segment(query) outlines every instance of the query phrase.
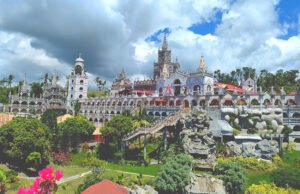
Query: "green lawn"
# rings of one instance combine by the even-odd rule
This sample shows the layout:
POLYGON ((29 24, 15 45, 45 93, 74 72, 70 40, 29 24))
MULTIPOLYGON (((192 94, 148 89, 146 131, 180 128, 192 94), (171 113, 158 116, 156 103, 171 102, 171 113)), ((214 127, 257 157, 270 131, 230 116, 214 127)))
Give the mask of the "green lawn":
POLYGON ((157 175, 158 172, 161 166, 162 165, 158 165, 140 166, 132 166, 119 164, 111 163, 107 163, 106 166, 106 168, 110 169, 123 171, 137 173, 141 173, 146 175, 150 175, 154 176, 157 175))
POLYGON ((269 183, 271 182, 270 175, 271 175, 271 171, 249 171, 246 173, 247 179, 247 187, 251 186, 253 184, 258 184, 262 182, 269 183))
POLYGON ((283 155, 283 159, 284 163, 290 166, 292 166, 294 164, 294 160, 297 158, 300 159, 300 151, 295 151, 291 152, 285 152, 283 155))

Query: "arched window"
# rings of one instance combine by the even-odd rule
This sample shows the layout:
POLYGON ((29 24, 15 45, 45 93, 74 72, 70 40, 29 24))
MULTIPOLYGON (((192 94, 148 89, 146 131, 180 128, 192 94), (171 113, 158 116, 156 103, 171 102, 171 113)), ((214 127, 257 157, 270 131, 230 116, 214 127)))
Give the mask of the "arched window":
POLYGON ((193 88, 193 94, 200 94, 201 93, 201 89, 200 85, 195 85, 193 88))
POLYGON ((83 87, 80 87, 79 90, 82 91, 83 91, 83 87))
POLYGON ((83 84, 84 82, 84 80, 80 80, 80 84, 83 84))
POLYGON ((79 96, 80 99, 84 97, 83 96, 81 93, 79 96))

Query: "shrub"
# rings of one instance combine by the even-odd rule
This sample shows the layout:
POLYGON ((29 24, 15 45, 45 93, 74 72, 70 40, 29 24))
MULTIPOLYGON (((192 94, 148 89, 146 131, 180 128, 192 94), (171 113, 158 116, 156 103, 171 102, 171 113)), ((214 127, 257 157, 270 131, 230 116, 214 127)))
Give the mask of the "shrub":
POLYGON ((296 168, 286 167, 284 168, 280 168, 276 170, 271 173, 271 179, 277 186, 282 187, 289 187, 289 186, 293 188, 300 189, 300 169, 296 168))
POLYGON ((248 128, 248 134, 254 134, 258 133, 258 130, 254 128, 250 128, 249 130, 248 128))
POLYGON ((222 158, 218 158, 218 162, 222 163, 223 162, 237 162, 241 164, 245 169, 257 171, 263 171, 268 170, 272 168, 273 168, 273 166, 271 162, 268 162, 264 160, 258 160, 257 158, 253 157, 247 157, 245 158, 241 156, 234 156, 236 157, 222 158))
POLYGON ((9 183, 13 183, 17 181, 18 172, 14 170, 10 170, 6 172, 5 173, 7 182, 9 183))
POLYGON ((57 152, 52 152, 51 155, 53 162, 53 163, 57 164, 61 164, 65 162, 67 162, 71 160, 71 156, 69 152, 63 151, 59 151, 57 152))
POLYGON ((224 183, 226 190, 229 194, 236 194, 243 193, 245 187, 246 181, 245 174, 244 170, 240 164, 236 162, 228 162, 224 163, 218 163, 216 167, 216 169, 214 173, 221 179, 225 182, 224 183))
POLYGON ((241 131, 237 129, 233 129, 233 135, 237 135, 240 134, 241 131))
POLYGON ((166 163, 160 170, 155 180, 155 183, 157 187, 160 192, 167 193, 183 193, 185 186, 189 184, 190 180, 190 175, 191 165, 192 161, 190 155, 180 154, 172 157, 168 159, 166 163))
POLYGON ((78 186, 77 191, 78 194, 82 193, 82 191, 83 191, 89 187, 101 181, 102 179, 102 177, 103 171, 99 170, 100 171, 93 171, 92 174, 88 175, 84 180, 83 183, 78 186))
POLYGON ((278 187, 274 184, 269 184, 263 183, 258 185, 254 184, 247 188, 245 192, 245 194, 277 194, 275 193, 282 194, 295 194, 299 192, 295 191, 291 188, 287 188, 287 189, 279 187, 278 187))

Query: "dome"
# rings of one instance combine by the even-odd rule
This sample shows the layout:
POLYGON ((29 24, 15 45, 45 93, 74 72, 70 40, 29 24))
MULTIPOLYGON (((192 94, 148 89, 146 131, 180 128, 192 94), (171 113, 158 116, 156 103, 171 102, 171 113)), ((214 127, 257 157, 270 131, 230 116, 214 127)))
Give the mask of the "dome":
POLYGON ((74 61, 77 62, 84 62, 84 60, 80 57, 79 57, 74 61))

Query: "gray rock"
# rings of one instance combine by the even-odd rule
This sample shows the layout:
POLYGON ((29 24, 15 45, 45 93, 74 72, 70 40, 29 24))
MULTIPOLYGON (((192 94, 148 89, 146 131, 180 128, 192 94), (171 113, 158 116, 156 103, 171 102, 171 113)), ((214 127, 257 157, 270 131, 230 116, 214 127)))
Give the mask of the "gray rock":
POLYGON ((264 139, 256 144, 256 150, 261 154, 261 158, 271 160, 274 155, 278 154, 279 151, 278 146, 278 142, 273 140, 268 140, 264 139))
POLYGON ((262 121, 261 124, 262 125, 265 130, 267 126, 267 125, 266 121, 262 121))
POLYGON ((254 124, 253 120, 251 119, 248 120, 249 124, 253 126, 254 124))
POLYGON ((264 128, 264 127, 261 122, 257 122, 255 126, 255 128, 259 130, 263 130, 264 128))
POLYGON ((272 120, 271 122, 273 130, 277 130, 278 126, 278 124, 276 120, 272 120))
POLYGON ((230 120, 230 116, 229 115, 225 115, 225 117, 224 117, 226 121, 229 121, 230 120))
POLYGON ((239 123, 239 119, 237 117, 234 121, 234 122, 237 126, 239 123))
POLYGON ((243 143, 242 146, 242 156, 245 157, 257 157, 260 155, 254 151, 256 151, 255 148, 256 144, 254 143, 243 143))
POLYGON ((235 142, 233 141, 231 141, 226 144, 229 150, 231 155, 241 155, 242 151, 240 146, 235 142))
POLYGON ((129 194, 157 194, 159 193, 150 186, 148 185, 142 186, 144 187, 137 185, 135 185, 136 190, 135 188, 134 190, 132 189, 127 188, 127 189, 129 192, 129 194))
POLYGON ((210 177, 207 175, 205 175, 191 174, 191 183, 185 187, 186 194, 196 194, 211 193, 226 194, 225 188, 222 180, 211 177, 210 177))

